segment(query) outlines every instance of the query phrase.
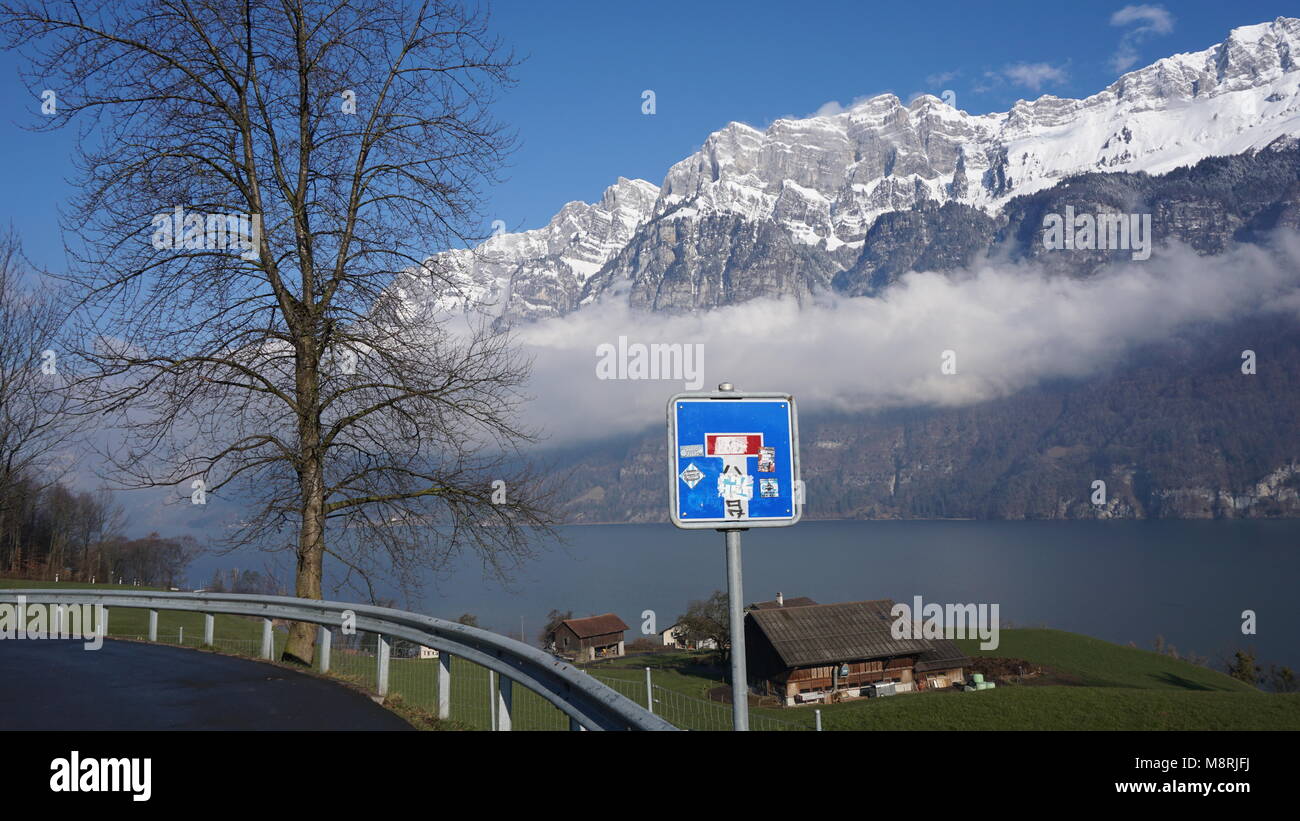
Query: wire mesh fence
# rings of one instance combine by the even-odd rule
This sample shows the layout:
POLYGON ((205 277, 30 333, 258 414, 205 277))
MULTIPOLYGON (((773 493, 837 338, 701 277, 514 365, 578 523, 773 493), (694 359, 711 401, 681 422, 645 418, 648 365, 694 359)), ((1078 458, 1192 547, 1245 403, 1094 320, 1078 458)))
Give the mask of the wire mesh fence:
MULTIPOLYGON (((680 729, 708 731, 729 731, 733 729, 732 705, 698 698, 650 682, 653 699, 652 711, 680 729)), ((782 719, 750 710, 750 730, 767 731, 794 731, 815 729, 812 722, 782 719)), ((641 705, 647 705, 646 682, 596 673, 592 676, 641 705)))

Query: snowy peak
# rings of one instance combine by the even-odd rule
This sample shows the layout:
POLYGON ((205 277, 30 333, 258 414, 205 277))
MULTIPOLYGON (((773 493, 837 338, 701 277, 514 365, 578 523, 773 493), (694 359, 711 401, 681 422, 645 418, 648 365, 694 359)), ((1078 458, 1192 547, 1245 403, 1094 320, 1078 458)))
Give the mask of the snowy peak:
POLYGON ((514 233, 499 232, 474 249, 462 249, 439 253, 425 263, 446 284, 435 293, 405 294, 405 298, 430 301, 438 311, 456 311, 470 308, 497 315, 536 317, 564 314, 573 308, 583 283, 627 243, 639 225, 648 218, 659 195, 659 188, 646 180, 619 178, 594 204, 577 201, 566 203, 544 228, 514 233))
POLYGON ((926 94, 906 105, 893 94, 877 95, 839 113, 804 119, 779 119, 763 131, 735 122, 709 136, 698 152, 670 168, 655 216, 680 218, 711 214, 735 214, 750 219, 780 218, 790 182, 805 192, 800 199, 811 204, 810 191, 828 204, 825 212, 811 216, 803 206, 793 231, 801 241, 824 242, 830 247, 860 242, 876 216, 932 199, 941 203, 954 199, 994 213, 1011 197, 1050 187, 1069 175, 1098 170, 1164 172, 1214 154, 1244 152, 1296 131, 1300 116, 1296 69, 1300 48, 1300 20, 1282 17, 1272 22, 1233 29, 1224 42, 1203 51, 1170 57, 1124 75, 1102 92, 1082 100, 1045 96, 1032 101, 1020 100, 1007 112, 972 116, 926 94), (830 229, 809 236, 807 228, 814 222, 830 229))
MULTIPOLYGON (((1202 51, 1175 55, 1123 75, 1102 91, 1081 100, 1047 95, 1017 102, 1006 112, 971 115, 927 94, 905 103, 893 94, 877 95, 832 115, 779 119, 763 130, 736 121, 707 136, 699 150, 670 167, 660 188, 641 180, 620 179, 594 204, 570 202, 542 229, 493 237, 475 251, 448 252, 431 261, 449 270, 462 288, 438 297, 439 304, 485 303, 510 316, 535 317, 566 313, 620 280, 639 282, 641 298, 652 302, 664 276, 699 300, 718 283, 741 283, 754 276, 761 254, 787 253, 805 269, 790 274, 817 283, 853 266, 873 225, 882 215, 913 209, 923 204, 956 202, 996 216, 1012 198, 1052 188, 1066 178, 1088 172, 1140 172, 1163 174, 1211 156, 1244 154, 1300 133, 1300 18, 1281 18, 1232 30, 1222 42, 1202 51)), ((764 288, 787 288, 786 273, 764 272, 764 288)))

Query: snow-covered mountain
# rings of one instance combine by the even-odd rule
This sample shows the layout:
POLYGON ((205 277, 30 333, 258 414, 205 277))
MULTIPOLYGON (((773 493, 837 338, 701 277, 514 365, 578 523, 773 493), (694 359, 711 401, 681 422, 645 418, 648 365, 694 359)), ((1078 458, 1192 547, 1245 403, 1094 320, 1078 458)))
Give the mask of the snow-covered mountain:
POLYGON ((878 95, 836 115, 778 120, 763 131, 735 122, 709 136, 699 151, 671 167, 660 188, 646 181, 619 179, 597 204, 568 203, 544 229, 495 236, 474 251, 448 251, 429 260, 460 286, 424 297, 447 309, 472 303, 508 317, 530 318, 563 315, 625 281, 632 305, 659 310, 696 310, 771 294, 802 297, 837 284, 875 253, 868 238, 881 216, 954 203, 995 218, 1013 198, 1053 188, 1067 178, 1089 172, 1163 174, 1212 156, 1235 156, 1273 144, 1284 135, 1300 134, 1300 18, 1279 18, 1272 22, 1233 29, 1223 42, 1203 51, 1176 55, 1124 75, 1103 91, 1081 100, 1046 96, 1018 103, 1008 112, 973 116, 926 94, 906 104, 892 94, 878 95))
POLYGON ((459 249, 436 255, 428 261, 451 286, 430 295, 426 287, 405 283, 406 297, 432 300, 436 310, 455 310, 471 305, 491 313, 519 317, 540 317, 563 314, 574 308, 585 282, 625 245, 651 212, 660 189, 649 181, 619 178, 595 205, 577 201, 567 203, 544 228, 515 233, 499 232, 474 249, 459 249))

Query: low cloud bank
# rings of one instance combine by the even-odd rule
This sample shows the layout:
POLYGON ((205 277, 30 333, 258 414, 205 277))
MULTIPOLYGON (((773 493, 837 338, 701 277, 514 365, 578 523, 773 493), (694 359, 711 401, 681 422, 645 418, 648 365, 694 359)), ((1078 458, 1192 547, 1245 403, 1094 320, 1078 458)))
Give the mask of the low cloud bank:
POLYGON ((792 300, 757 300, 705 313, 670 315, 633 311, 620 296, 567 315, 518 327, 519 339, 535 362, 526 419, 544 428, 555 445, 641 430, 663 422, 665 404, 672 394, 687 389, 690 372, 675 379, 610 379, 608 366, 598 371, 600 345, 619 347, 619 336, 626 337, 623 359, 636 358, 635 344, 703 345, 702 380, 707 391, 726 379, 742 390, 788 391, 796 395, 802 410, 866 410, 892 407, 964 405, 1008 395, 1047 379, 1085 377, 1104 372, 1134 347, 1166 338, 1191 325, 1231 321, 1262 312, 1300 313, 1300 236, 1279 235, 1269 247, 1241 246, 1216 257, 1202 257, 1182 246, 1169 247, 1147 261, 1113 266, 1085 280, 1046 276, 1037 267, 985 261, 959 273, 911 272, 877 298, 837 298, 801 307, 792 300), (957 372, 942 372, 945 355, 957 372))

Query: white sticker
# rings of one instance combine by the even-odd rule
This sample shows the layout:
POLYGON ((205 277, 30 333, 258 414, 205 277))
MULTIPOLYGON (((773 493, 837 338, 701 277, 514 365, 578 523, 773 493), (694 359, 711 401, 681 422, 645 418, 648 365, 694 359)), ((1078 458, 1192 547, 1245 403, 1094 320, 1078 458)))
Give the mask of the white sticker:
POLYGON ((684 445, 679 448, 680 453, 680 457, 684 458, 699 457, 704 457, 704 446, 698 444, 696 445, 684 445))
POLYGON ((735 467, 729 467, 718 477, 718 492, 720 497, 727 501, 747 501, 753 497, 753 477, 740 473, 735 467))
POLYGON ((679 478, 688 485, 689 488, 693 489, 705 475, 692 463, 679 474, 679 478))
POLYGON ((749 451, 749 437, 744 435, 732 435, 730 436, 720 436, 716 437, 714 447, 714 453, 719 456, 732 455, 746 455, 749 451))
POLYGON ((763 498, 774 498, 779 496, 779 490, 778 481, 773 478, 765 478, 760 480, 760 496, 763 498))

